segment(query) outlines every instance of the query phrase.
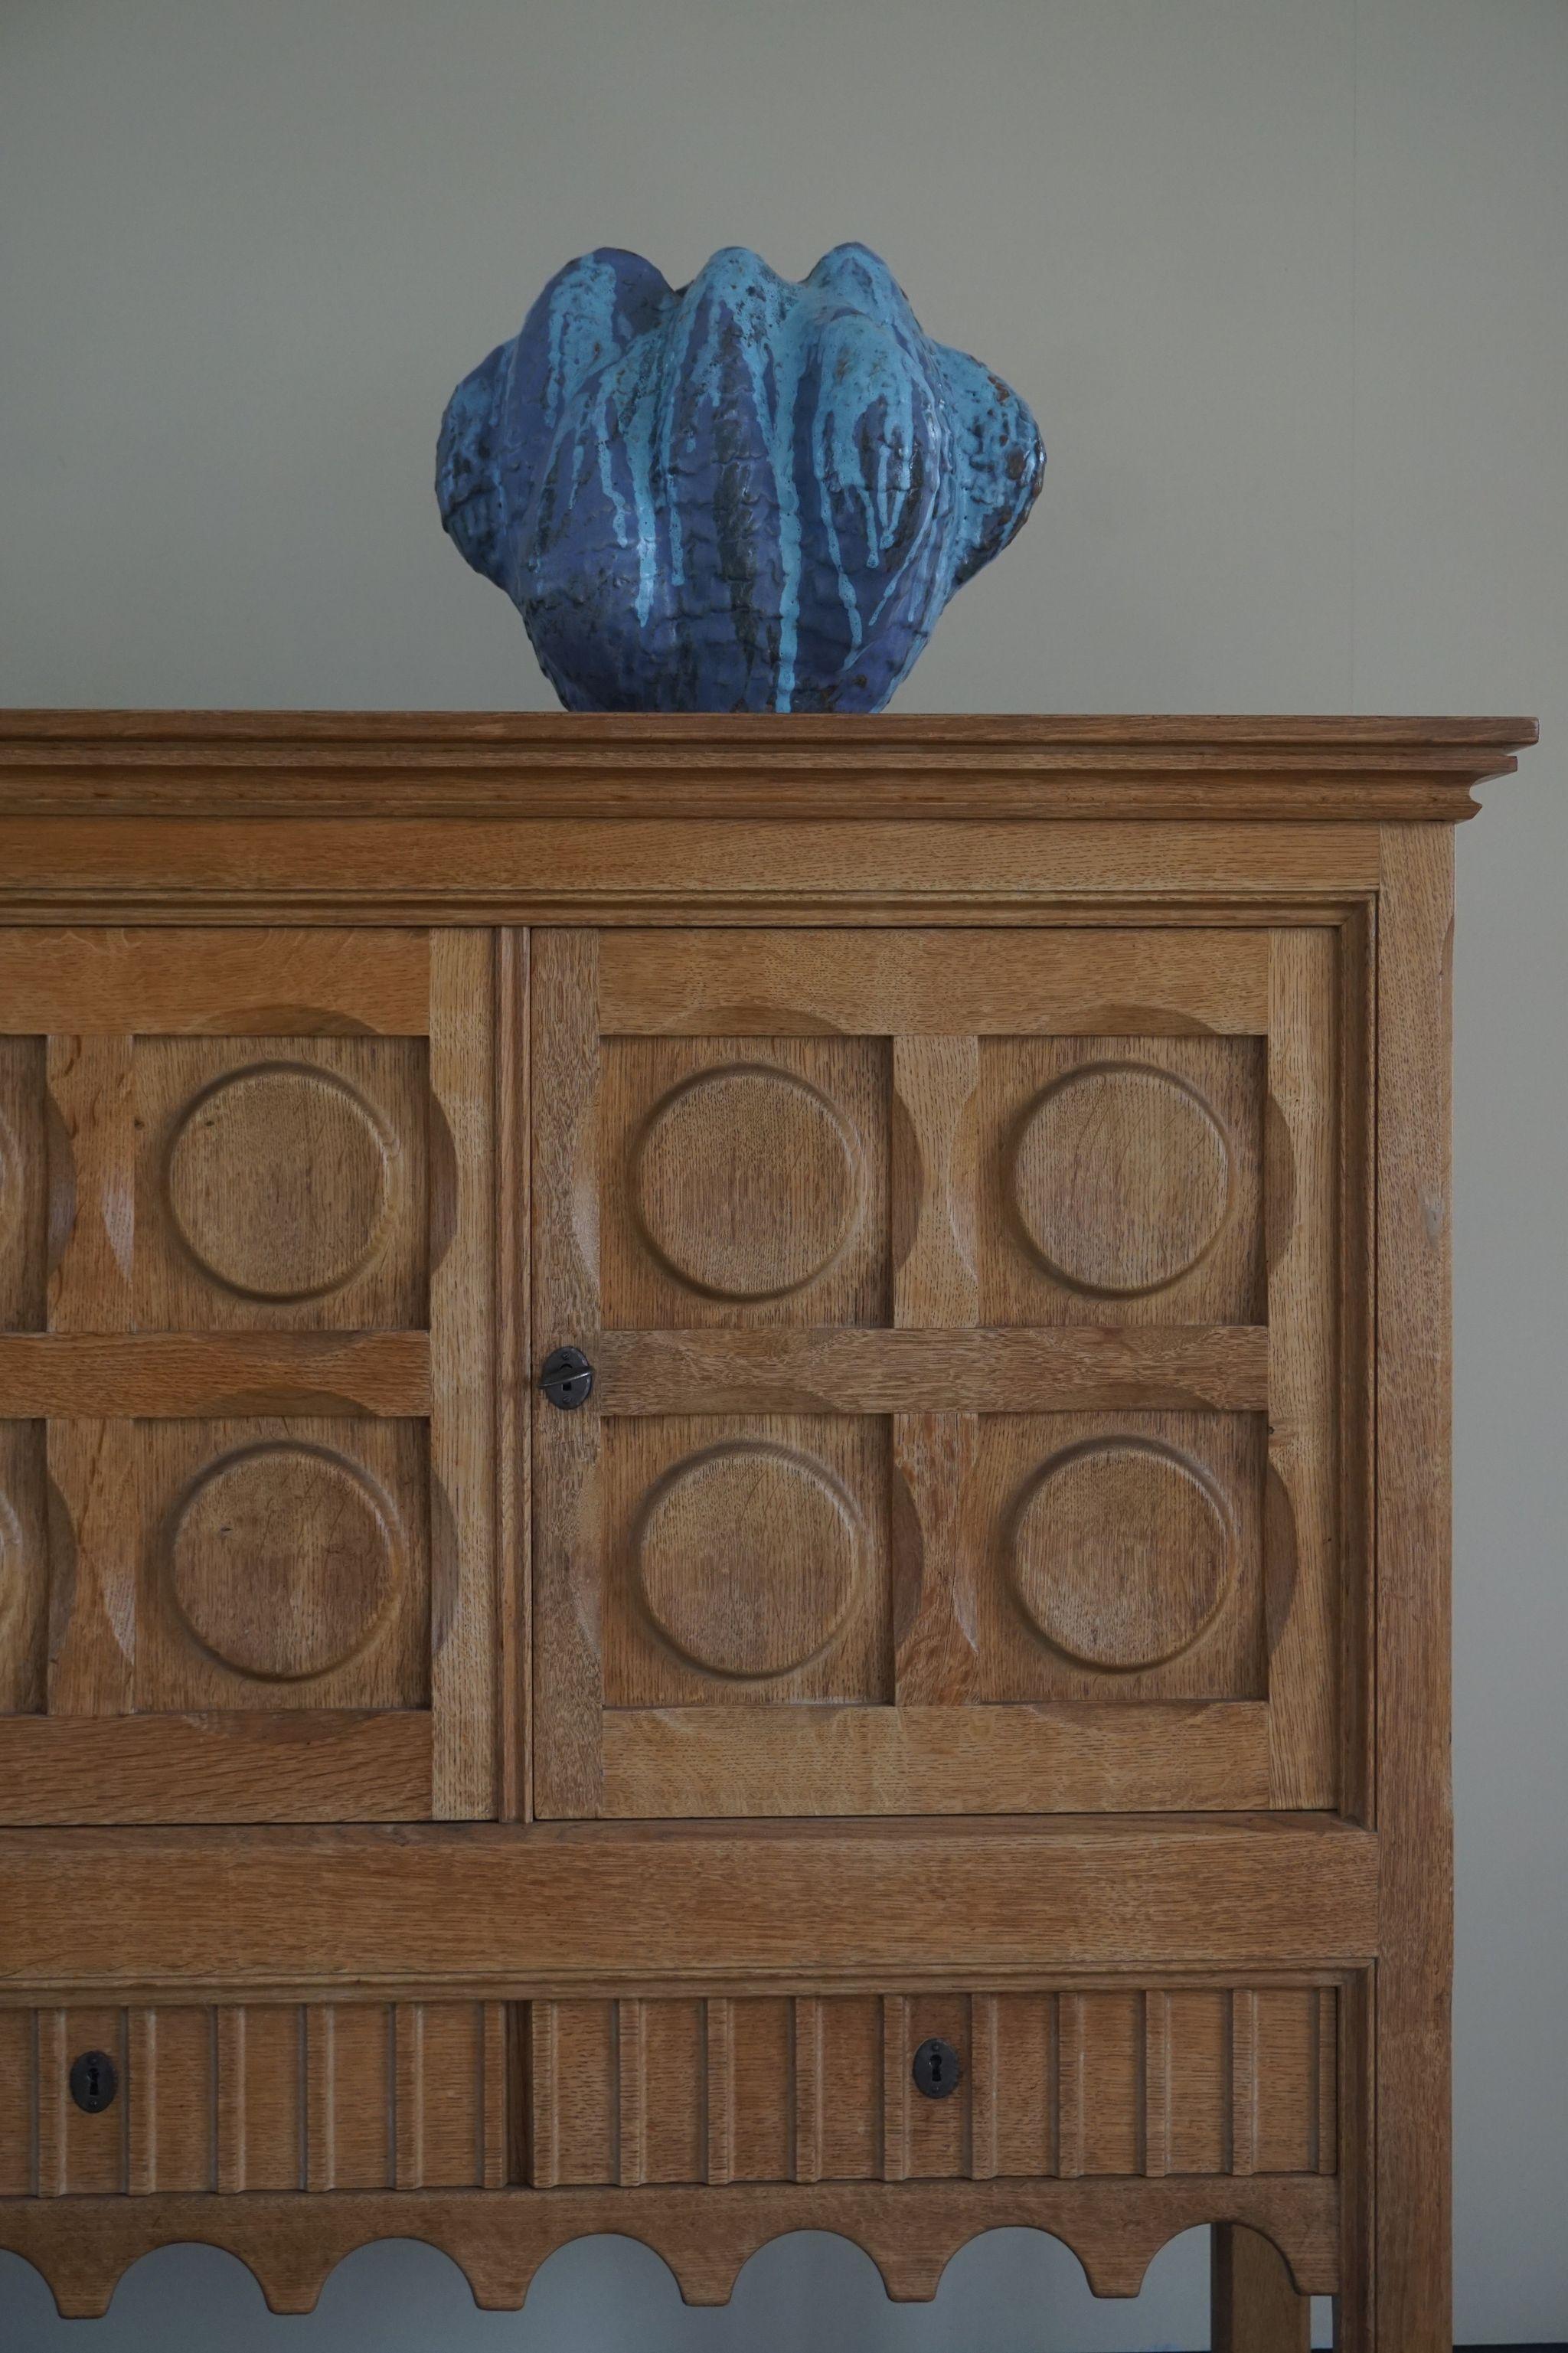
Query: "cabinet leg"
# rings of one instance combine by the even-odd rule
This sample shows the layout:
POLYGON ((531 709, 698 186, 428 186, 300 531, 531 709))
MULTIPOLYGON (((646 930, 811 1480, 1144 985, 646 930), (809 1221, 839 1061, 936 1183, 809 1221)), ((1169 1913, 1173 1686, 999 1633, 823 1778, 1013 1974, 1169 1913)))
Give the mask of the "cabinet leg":
POLYGON ((1284 2260, 1269 2240, 1238 2224, 1214 2225, 1211 2234, 1211 2330, 1214 2353, 1310 2353, 1310 2300, 1296 2290, 1284 2260))

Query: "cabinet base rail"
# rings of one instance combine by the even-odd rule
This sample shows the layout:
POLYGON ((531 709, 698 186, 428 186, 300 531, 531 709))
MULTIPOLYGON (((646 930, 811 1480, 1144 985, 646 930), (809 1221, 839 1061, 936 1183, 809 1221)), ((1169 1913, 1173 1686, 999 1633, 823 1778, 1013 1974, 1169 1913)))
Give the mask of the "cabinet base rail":
POLYGON ((997 2228, 1030 2227, 1058 2237, 1076 2253, 1096 2296, 1135 2297, 1152 2258, 1170 2239, 1196 2226, 1235 2222, 1272 2241, 1301 2295, 1333 2294, 1339 2283, 1340 2186, 1331 2176, 1219 2180, 1194 2177, 1152 2180, 847 2183, 473 2190, 206 2193, 0 2200, 0 2245, 22 2255, 43 2274, 65 2318, 102 2316, 124 2271, 158 2246, 188 2242, 221 2246, 248 2266, 275 2314, 309 2313, 334 2266, 359 2247, 384 2238, 416 2238, 441 2248, 463 2271, 481 2309, 519 2308, 540 2265, 561 2246, 581 2237, 611 2232, 643 2241, 668 2264, 687 2305, 725 2304, 746 2261, 769 2241, 799 2231, 826 2231, 848 2238, 869 2255, 894 2301, 931 2300, 952 2257, 973 2238, 997 2228))

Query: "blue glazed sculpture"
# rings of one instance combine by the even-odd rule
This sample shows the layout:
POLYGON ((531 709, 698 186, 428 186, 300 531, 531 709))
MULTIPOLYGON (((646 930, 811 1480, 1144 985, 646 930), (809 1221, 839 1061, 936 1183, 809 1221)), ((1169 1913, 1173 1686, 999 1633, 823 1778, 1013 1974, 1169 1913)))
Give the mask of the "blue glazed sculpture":
POLYGON ((925 336, 887 266, 862 245, 831 251, 801 284, 780 279, 751 250, 725 248, 679 291, 637 255, 604 248, 568 265, 543 289, 518 335, 494 351, 455 391, 442 424, 437 488, 445 526, 468 562, 513 597, 546 675, 571 711, 876 712, 906 677, 952 594, 1016 534, 1038 491, 1045 455, 1034 417, 1020 397, 976 361, 925 336))

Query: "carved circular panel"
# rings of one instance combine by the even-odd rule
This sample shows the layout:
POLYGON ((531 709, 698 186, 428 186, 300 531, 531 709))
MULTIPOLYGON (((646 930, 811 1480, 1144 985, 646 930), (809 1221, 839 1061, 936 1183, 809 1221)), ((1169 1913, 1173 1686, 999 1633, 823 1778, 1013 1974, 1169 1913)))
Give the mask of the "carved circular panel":
POLYGON ((853 1143, 835 1108, 817 1090, 788 1072, 765 1066, 736 1066, 699 1075, 668 1093, 652 1111, 634 1152, 631 1198, 645 1240, 670 1271, 692 1287, 715 1297, 755 1302, 799 1290, 825 1271, 840 1251, 855 1219, 858 1174, 853 1143))
POLYGON ((184 1116, 170 1144, 165 1171, 167 1198, 176 1229, 196 1263, 214 1280, 247 1297, 278 1302, 306 1300, 339 1289, 369 1261, 379 1245, 389 1211, 394 1145, 377 1115, 346 1082, 326 1071, 302 1064, 267 1064, 226 1075, 203 1092, 184 1116))
POLYGON ((716 1675, 749 1679, 777 1676, 803 1665, 833 1641, 855 1599, 860 1570, 860 1533, 851 1499, 822 1466, 782 1446, 745 1441, 716 1447, 678 1464, 655 1488, 642 1514, 634 1543, 633 1573, 649 1620, 672 1648, 692 1665, 716 1675))
POLYGON ((402 1549, 393 1508, 367 1475, 340 1456, 307 1444, 285 1441, 259 1445, 224 1458, 205 1471, 176 1508, 168 1540, 167 1568, 174 1598, 192 1633, 214 1657, 245 1674, 270 1680, 297 1680, 321 1674, 347 1662, 371 1636, 401 1580, 402 1549))
POLYGON ((1198 1264, 1217 1239, 1228 1213, 1232 1188, 1232 1160, 1225 1134, 1209 1108, 1187 1084, 1162 1071, 1140 1064, 1095 1064, 1076 1069, 1053 1083, 1026 1111, 1014 1137, 1010 1173, 1013 1205, 1026 1240, 1049 1272, 1077 1290, 1101 1296, 1134 1296, 1163 1289, 1198 1264))
POLYGON ((1200 1468, 1168 1447, 1138 1440, 1088 1440, 1056 1456, 1042 1468, 1021 1499, 1013 1525, 1011 1570, 1016 1594, 1030 1623, 1057 1649, 1083 1665, 1113 1672, 1151 1668, 1175 1656, 1198 1638, 1220 1607, 1233 1575, 1231 1530, 1223 1502, 1200 1468))

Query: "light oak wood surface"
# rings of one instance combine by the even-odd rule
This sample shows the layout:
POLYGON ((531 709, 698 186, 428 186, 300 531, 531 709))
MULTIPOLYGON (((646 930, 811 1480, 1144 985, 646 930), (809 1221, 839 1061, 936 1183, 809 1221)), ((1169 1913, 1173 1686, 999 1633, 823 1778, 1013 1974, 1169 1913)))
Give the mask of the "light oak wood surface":
POLYGON ((7 1820, 315 1820, 491 1816, 500 1773, 494 1542, 496 942, 490 932, 154 931, 119 927, 101 932, 0 932, 0 1018, 13 1025, 0 1058, 0 1687, 18 1704, 0 1725, 6 1760, 0 1810, 7 1820))
POLYGON ((1315 2293, 1333 2295, 1343 2353, 1448 2353, 1447 982, 1452 827, 1535 733, 1523 720, 1092 718, 574 720, 542 715, 9 712, 0 742, 0 2232, 84 2315, 149 2246, 207 2238, 249 2262, 276 2309, 308 2310, 334 2261, 376 2236, 423 2235, 452 2253, 486 2304, 515 2304, 552 2248, 588 2230, 646 2237, 696 2301, 721 2300, 755 2247, 795 2227, 855 2236, 900 2296, 923 2296, 977 2231, 1024 2222, 1075 2247, 1098 2294, 1131 2295, 1169 2236, 1211 2225, 1215 2345, 1296 2353, 1315 2293), (593 1396, 563 1413, 537 1387, 547 1353, 570 1344, 594 1365, 593 1396), (68 2087, 80 2052, 113 2061, 116 2100, 89 2115, 68 2087), (910 2071, 925 2039, 950 2044, 959 2090, 929 2100, 910 2071))
POLYGON ((525 1837, 504 1826, 68 1830, 41 1840, 22 1830, 0 1831, 1 1987, 20 1996, 29 1987, 345 1989, 369 1983, 597 1989, 784 1980, 811 1988, 890 1969, 905 1979, 1006 1979, 1061 1969, 1341 1969, 1369 1964, 1378 1951, 1379 1849, 1375 1836, 1322 1814, 1127 1816, 726 1822, 539 1826, 525 1837))

